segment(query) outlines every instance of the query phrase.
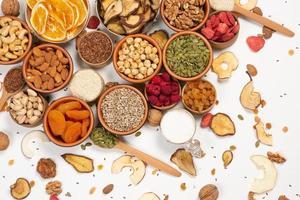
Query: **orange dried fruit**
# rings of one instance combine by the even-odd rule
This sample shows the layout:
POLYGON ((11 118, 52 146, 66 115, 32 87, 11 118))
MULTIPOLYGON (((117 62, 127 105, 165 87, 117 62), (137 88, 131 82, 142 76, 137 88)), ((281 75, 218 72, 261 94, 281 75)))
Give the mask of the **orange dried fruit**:
POLYGON ((57 136, 62 135, 64 132, 66 127, 66 123, 64 115, 60 111, 56 110, 51 110, 48 114, 48 122, 51 130, 54 135, 57 136))
POLYGON ((83 137, 87 134, 90 123, 90 120, 88 119, 86 119, 82 121, 81 138, 82 137, 83 137))
POLYGON ((72 110, 77 110, 81 109, 81 103, 77 101, 72 101, 65 103, 61 104, 57 107, 57 111, 58 110, 63 113, 65 114, 67 111, 72 110))
POLYGON ((84 1, 85 0, 69 0, 68 3, 73 7, 77 7, 78 11, 78 19, 75 19, 75 21, 74 25, 76 26, 80 26, 86 19, 88 14, 87 7, 84 1))
POLYGON ((63 138, 64 142, 68 143, 72 143, 76 141, 77 141, 77 140, 81 134, 81 126, 82 126, 80 122, 77 122, 73 124, 69 127, 67 129, 63 135, 62 136, 62 140, 63 138))
POLYGON ((69 119, 78 120, 83 120, 89 118, 90 114, 88 110, 70 110, 66 112, 67 117, 71 118, 69 119))
POLYGON ((46 7, 42 3, 38 3, 33 7, 31 16, 30 21, 30 22, 32 26, 39 34, 43 34, 46 30, 46 26, 48 17, 48 11, 46 7))
POLYGON ((34 9, 32 8, 35 6, 38 1, 39 0, 26 0, 27 5, 30 9, 34 9))
POLYGON ((65 0, 48 0, 49 2, 53 7, 56 13, 64 23, 65 25, 65 29, 68 30, 72 28, 74 24, 74 13, 72 8, 69 3, 65 0))
POLYGON ((47 24, 46 25, 46 29, 44 33, 40 35, 44 36, 43 37, 52 41, 60 41, 65 39, 66 37, 66 29, 64 27, 63 23, 52 16, 48 16, 47 24))

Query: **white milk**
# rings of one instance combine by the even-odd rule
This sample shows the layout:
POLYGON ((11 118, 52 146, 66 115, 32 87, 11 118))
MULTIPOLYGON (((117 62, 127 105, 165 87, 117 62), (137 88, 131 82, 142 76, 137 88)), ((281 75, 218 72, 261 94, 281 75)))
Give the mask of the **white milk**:
POLYGON ((173 109, 175 110, 171 110, 164 114, 160 124, 162 133, 169 142, 180 144, 184 143, 190 140, 193 136, 195 132, 196 127, 196 123, 194 118, 192 114, 187 111, 183 109, 173 109))

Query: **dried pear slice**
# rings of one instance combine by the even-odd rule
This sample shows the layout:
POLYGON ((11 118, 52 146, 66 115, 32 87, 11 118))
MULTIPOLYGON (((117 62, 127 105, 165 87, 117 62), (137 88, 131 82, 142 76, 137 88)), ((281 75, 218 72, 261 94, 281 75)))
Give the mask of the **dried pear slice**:
POLYGON ((160 200, 160 199, 155 193, 151 192, 146 192, 148 193, 144 193, 141 197, 140 196, 138 200, 160 200))
POLYGON ((104 22, 106 25, 109 21, 118 16, 122 13, 123 9, 122 2, 122 0, 118 0, 116 1, 111 4, 110 5, 107 9, 104 15, 104 22))
POLYGON ((160 5, 160 0, 151 0, 151 8, 155 11, 159 9, 160 5))
POLYGON ((117 0, 100 0, 101 4, 103 10, 106 11, 107 9, 112 3, 116 1, 117 0))
POLYGON ((145 5, 141 2, 141 7, 140 5, 135 14, 144 14, 144 13, 146 9, 145 5))
POLYGON ((219 136, 223 136, 234 135, 236 131, 235 128, 235 126, 233 122, 229 116, 223 113, 217 113, 217 114, 213 116, 210 127, 213 132, 217 135, 219 136))
POLYGON ((260 142, 266 145, 272 146, 273 142, 272 137, 272 135, 267 134, 265 131, 264 125, 262 121, 258 122, 255 126, 257 137, 260 142))
POLYGON ((247 73, 249 75, 250 79, 250 81, 244 86, 240 95, 240 101, 242 106, 247 109, 251 110, 255 110, 261 103, 261 96, 259 92, 255 92, 254 89, 252 77, 247 73))
POLYGON ((192 154, 184 149, 179 149, 173 154, 172 155, 170 159, 171 161, 172 162, 178 166, 178 168, 188 173, 193 176, 196 176, 196 171, 193 160, 192 154))
POLYGON ((122 35, 126 33, 125 30, 121 24, 117 22, 111 22, 113 23, 109 23, 107 26, 108 29, 113 32, 117 34, 118 34, 122 35))
POLYGON ((134 28, 126 27, 128 26, 123 25, 124 30, 125 28, 126 34, 134 34, 139 32, 144 26, 144 22, 142 23, 138 26, 134 28))
POLYGON ((164 30, 159 30, 157 31, 156 31, 150 34, 150 37, 154 39, 159 45, 161 48, 162 49, 163 49, 169 38, 169 37, 168 33, 164 30))
POLYGON ((231 150, 226 150, 222 155, 222 159, 224 164, 224 168, 226 169, 228 165, 232 162, 233 158, 233 154, 231 150))
POLYGON ((93 160, 87 157, 79 155, 71 154, 64 154, 60 156, 78 172, 81 173, 89 173, 93 171, 94 171, 94 169, 93 160))
POLYGON ((236 70, 239 64, 239 62, 234 53, 228 51, 219 55, 218 57, 214 59, 212 66, 212 71, 216 73, 218 77, 218 79, 227 79, 231 77, 233 71, 236 70), (227 67, 226 68, 222 68, 224 63, 227 67))
POLYGON ((143 21, 143 16, 141 15, 130 15, 130 16, 126 18, 122 18, 121 20, 121 24, 127 27, 132 28, 138 27, 143 21))
POLYGON ((120 14, 121 17, 126 17, 132 14, 136 11, 137 11, 140 5, 139 1, 133 0, 123 0, 123 10, 120 14))
POLYGON ((19 200, 24 199, 29 195, 31 191, 31 187, 29 181, 24 178, 18 178, 14 184, 10 186, 10 191, 11 195, 14 199, 18 199, 19 200))
POLYGON ((144 14, 143 12, 144 23, 146 23, 150 21, 151 19, 151 15, 152 11, 150 7, 147 7, 146 11, 145 12, 144 14))

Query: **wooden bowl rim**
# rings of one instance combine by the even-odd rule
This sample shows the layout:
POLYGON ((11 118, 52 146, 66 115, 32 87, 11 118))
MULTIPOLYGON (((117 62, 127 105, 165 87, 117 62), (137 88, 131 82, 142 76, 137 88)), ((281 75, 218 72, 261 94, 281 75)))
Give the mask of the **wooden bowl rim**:
POLYGON ((208 72, 211 67, 213 60, 213 51, 211 46, 209 42, 204 36, 199 33, 190 31, 183 31, 175 34, 169 38, 169 39, 165 45, 163 51, 163 63, 166 70, 169 74, 179 80, 184 81, 193 81, 199 79, 205 75, 208 72), (205 44, 209 51, 210 55, 210 57, 207 65, 202 72, 201 72, 197 75, 193 77, 185 78, 186 77, 181 77, 174 73, 169 67, 167 63, 166 55, 167 49, 171 42, 178 37, 183 35, 194 35, 200 38, 205 44))
POLYGON ((33 84, 26 79, 26 70, 28 66, 29 59, 33 52, 33 49, 29 52, 25 58, 22 66, 23 76, 25 80, 25 81, 30 88, 38 92, 45 94, 53 93, 58 91, 67 86, 70 81, 72 77, 74 69, 73 61, 72 58, 66 49, 55 44, 45 43, 47 44, 41 44, 35 47, 41 48, 39 49, 44 49, 48 47, 52 47, 52 48, 61 50, 66 57, 68 58, 69 62, 69 73, 67 78, 62 85, 59 86, 51 90, 44 90, 36 88, 35 87, 33 84))
MULTIPOLYGON (((215 87, 210 81, 203 79, 198 79, 200 80, 196 80, 196 82, 201 81, 203 81, 209 83, 212 87, 215 92, 215 96, 214 103, 208 108, 206 110, 198 111, 192 110, 189 106, 188 107, 184 101, 184 100, 185 99, 181 98, 182 103, 186 109, 187 109, 191 112, 195 114, 200 114, 200 115, 208 112, 215 106, 217 99, 217 92, 215 87)), ((182 91, 182 96, 183 98, 184 93, 184 89, 185 91, 187 84, 190 82, 188 82, 183 86, 182 91)), ((192 80, 191 82, 193 82, 192 80)))
POLYGON ((43 124, 44 130, 46 134, 50 141, 59 146, 66 147, 70 147, 75 146, 81 143, 87 139, 92 131, 94 126, 94 116, 90 106, 85 102, 82 100, 76 97, 70 96, 66 96, 52 101, 50 105, 48 107, 45 113, 43 120, 43 124), (65 102, 69 102, 70 101, 77 101, 79 102, 89 111, 90 115, 90 123, 89 128, 86 135, 80 139, 75 142, 71 143, 66 143, 61 140, 59 140, 54 136, 53 135, 49 127, 47 119, 49 112, 56 106, 60 104, 65 102))
POLYGON ((205 15, 201 23, 194 27, 194 28, 187 30, 185 30, 179 29, 171 25, 164 15, 165 9, 164 2, 166 1, 164 0, 161 1, 160 9, 161 17, 164 23, 171 29, 176 32, 189 31, 196 31, 200 29, 206 22, 208 18, 210 11, 210 5, 209 0, 205 0, 205 15))
POLYGON ((134 35, 129 35, 121 39, 116 45, 113 51, 113 65, 115 70, 120 77, 125 80, 132 83, 143 83, 148 81, 154 77, 160 70, 162 66, 162 53, 161 49, 156 41, 149 36, 144 34, 132 34, 134 35), (159 62, 157 67, 154 71, 152 75, 140 80, 130 78, 119 71, 118 68, 117 64, 118 58, 118 52, 120 49, 122 45, 126 40, 128 38, 136 38, 139 37, 143 39, 148 41, 150 43, 155 47, 157 48, 158 52, 159 62))
POLYGON ((32 42, 32 36, 31 31, 29 27, 25 21, 17 17, 13 16, 0 16, 0 19, 5 18, 7 17, 20 22, 22 24, 23 28, 25 28, 28 32, 28 45, 26 50, 23 54, 23 55, 18 58, 14 60, 6 61, 8 62, 2 61, 0 61, 0 64, 4 65, 8 65, 18 63, 22 61, 30 51, 31 50, 32 42))
POLYGON ((97 112, 99 120, 101 124, 105 129, 114 134, 119 135, 129 135, 134 133, 140 129, 145 123, 147 119, 148 113, 148 104, 146 99, 142 93, 136 88, 132 86, 123 84, 121 84, 112 87, 103 92, 100 97, 97 106, 97 112), (143 119, 142 119, 140 124, 135 128, 131 130, 127 131, 118 131, 111 128, 107 125, 103 117, 101 109, 101 105, 106 95, 110 93, 112 91, 116 89, 120 89, 121 88, 126 88, 132 90, 138 94, 141 98, 143 102, 145 109, 145 113, 143 119))

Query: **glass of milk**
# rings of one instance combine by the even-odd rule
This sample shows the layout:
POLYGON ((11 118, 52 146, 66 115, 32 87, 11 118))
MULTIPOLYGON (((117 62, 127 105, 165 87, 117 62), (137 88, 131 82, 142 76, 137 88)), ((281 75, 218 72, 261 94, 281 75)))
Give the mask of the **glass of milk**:
POLYGON ((162 135, 170 142, 174 144, 179 144, 184 145, 186 150, 190 151, 195 157, 202 157, 202 151, 201 149, 199 140, 195 139, 193 139, 193 137, 196 131, 196 121, 194 117, 191 113, 184 109, 174 109, 165 113, 163 116, 160 124, 161 130, 162 135))

